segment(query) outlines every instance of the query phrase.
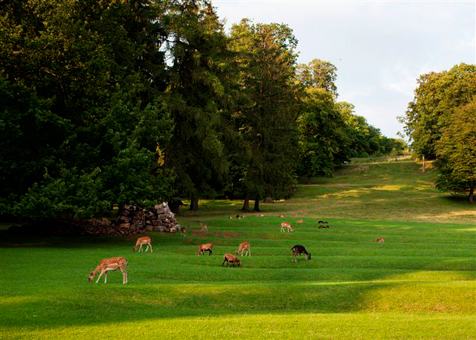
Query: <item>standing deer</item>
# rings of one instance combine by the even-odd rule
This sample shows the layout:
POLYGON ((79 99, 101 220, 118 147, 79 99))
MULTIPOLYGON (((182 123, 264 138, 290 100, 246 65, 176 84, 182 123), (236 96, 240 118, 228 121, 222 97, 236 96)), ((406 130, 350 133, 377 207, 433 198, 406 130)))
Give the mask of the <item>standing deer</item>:
POLYGON ((187 229, 183 227, 180 227, 179 230, 180 234, 185 237, 186 237, 187 233, 187 229))
POLYGON ((247 241, 240 243, 238 251, 234 254, 238 255, 241 251, 241 256, 245 256, 247 255, 251 256, 250 247, 250 242, 245 242, 247 241), (245 252, 245 255, 242 254, 245 252))
POLYGON ((151 252, 153 252, 152 246, 151 243, 151 238, 147 236, 146 237, 142 237, 137 239, 135 246, 133 247, 133 251, 137 251, 138 247, 139 248, 139 252, 143 251, 142 246, 146 244, 146 248, 145 252, 147 252, 150 247, 151 252))
POLYGON ((306 255, 306 259, 309 260, 311 259, 311 253, 308 253, 304 246, 300 245, 296 245, 291 248, 292 252, 292 262, 297 262, 296 257, 298 255, 304 254, 306 255))
POLYGON ((125 267, 127 264, 127 260, 122 257, 115 257, 102 260, 89 276, 89 282, 92 282, 96 274, 100 272, 98 277, 96 283, 98 283, 102 275, 105 275, 104 283, 107 283, 107 272, 110 271, 121 270, 123 277, 123 284, 127 284, 127 273, 125 267))
POLYGON ((286 228, 288 232, 292 231, 293 233, 294 229, 290 223, 286 222, 282 222, 281 225, 281 232, 285 232, 286 228))
POLYGON ((208 231, 208 228, 206 224, 201 222, 200 221, 201 231, 208 231))

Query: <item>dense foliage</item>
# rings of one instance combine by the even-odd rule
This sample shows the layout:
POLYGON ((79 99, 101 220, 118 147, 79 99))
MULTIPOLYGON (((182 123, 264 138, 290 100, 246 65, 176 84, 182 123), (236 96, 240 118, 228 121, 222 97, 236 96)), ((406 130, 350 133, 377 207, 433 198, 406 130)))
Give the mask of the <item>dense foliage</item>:
POLYGON ((476 114, 475 106, 476 90, 476 65, 459 64, 449 70, 438 73, 434 72, 420 76, 418 87, 415 91, 415 98, 409 105, 406 115, 403 119, 406 125, 406 132, 412 142, 412 148, 418 154, 429 159, 436 159, 440 175, 436 185, 442 190, 452 192, 469 192, 468 201, 473 202, 476 157, 474 137, 476 133, 476 128, 474 121, 476 114))
POLYGON ((334 167, 354 156, 391 152, 399 144, 385 138, 363 118, 355 116, 351 104, 337 102, 336 69, 333 64, 315 59, 308 65, 296 65, 296 40, 288 26, 281 24, 256 24, 244 19, 227 35, 209 0, 182 0, 80 1, 66 0, 38 1, 7 0, 0 5, 0 207, 0 214, 19 215, 36 218, 89 217, 103 214, 113 204, 133 203, 145 205, 179 196, 191 199, 191 209, 198 209, 198 199, 225 191, 244 193, 246 210, 249 197, 256 199, 256 211, 261 198, 281 198, 291 195, 297 176, 332 175, 334 167))

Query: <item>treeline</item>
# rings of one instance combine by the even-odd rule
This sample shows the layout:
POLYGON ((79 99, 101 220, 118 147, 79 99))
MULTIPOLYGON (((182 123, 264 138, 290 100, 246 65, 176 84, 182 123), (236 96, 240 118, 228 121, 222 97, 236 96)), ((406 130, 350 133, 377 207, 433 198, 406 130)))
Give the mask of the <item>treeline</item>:
POLYGON ((198 209, 198 199, 224 193, 241 192, 245 198, 244 209, 249 209, 249 199, 255 199, 255 210, 259 210, 259 200, 266 197, 279 198, 290 196, 298 177, 331 176, 335 167, 354 156, 398 152, 404 148, 403 141, 386 138, 363 118, 355 115, 352 104, 337 101, 336 68, 330 63, 316 59, 307 65, 297 65, 297 41, 289 27, 283 24, 255 24, 245 19, 226 33, 210 2, 203 0, 126 1, 102 0, 87 1, 69 0, 34 1, 6 0, 0 4, 0 189, 0 215, 16 215, 44 219, 64 216, 81 218, 101 215, 114 204, 134 203, 145 206, 179 197, 191 199, 191 209, 198 209))
POLYGON ((469 202, 474 203, 474 192, 476 181, 476 65, 462 64, 453 67, 449 71, 433 72, 420 76, 413 101, 409 105, 406 114, 402 119, 405 124, 406 133, 410 137, 412 149, 423 159, 435 160, 439 174, 436 185, 440 190, 453 193, 467 193, 469 202))

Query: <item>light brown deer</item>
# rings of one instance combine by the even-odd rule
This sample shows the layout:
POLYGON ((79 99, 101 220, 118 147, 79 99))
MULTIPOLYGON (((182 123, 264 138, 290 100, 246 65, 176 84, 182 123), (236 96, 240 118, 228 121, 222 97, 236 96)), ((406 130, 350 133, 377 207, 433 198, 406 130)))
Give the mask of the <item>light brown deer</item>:
POLYGON ((278 217, 282 218, 286 217, 282 214, 278 215, 278 217))
POLYGON ((208 228, 206 224, 201 222, 200 221, 201 231, 208 231, 208 228))
POLYGON ((296 223, 304 223, 304 221, 302 220, 297 220, 296 223))
POLYGON ((380 243, 384 243, 385 241, 385 239, 383 238, 377 238, 375 241, 375 242, 380 243))
POLYGON ((137 251, 138 247, 139 248, 139 252, 143 251, 142 246, 146 244, 146 248, 145 252, 147 252, 150 247, 151 252, 153 252, 152 246, 151 243, 151 238, 147 236, 146 237, 142 237, 137 239, 135 246, 133 247, 133 251, 137 251))
POLYGON ((197 250, 197 255, 204 255, 204 252, 207 251, 209 252, 209 255, 213 255, 212 254, 213 243, 208 243, 200 245, 198 252, 197 250))
POLYGON ((121 270, 123 277, 123 284, 127 284, 127 273, 125 269, 127 262, 126 258, 120 257, 112 257, 114 258, 103 259, 98 265, 91 273, 89 276, 89 282, 92 282, 96 274, 100 271, 100 273, 96 281, 97 284, 103 274, 105 276, 104 283, 107 283, 107 272, 110 271, 121 270))
POLYGON ((281 225, 281 232, 285 232, 287 228, 288 233, 289 231, 293 232, 294 230, 294 229, 290 223, 286 222, 282 222, 281 225))
POLYGON ((250 242, 246 242, 246 241, 239 244, 239 248, 237 252, 234 254, 238 255, 241 251, 241 256, 245 256, 247 255, 251 256, 250 247, 250 242), (245 255, 242 254, 245 252, 245 255))
POLYGON ((222 264, 222 267, 225 263, 226 261, 227 265, 228 267, 230 263, 234 266, 237 265, 237 266, 241 266, 241 262, 240 261, 235 255, 227 253, 227 254, 224 255, 224 260, 222 264))

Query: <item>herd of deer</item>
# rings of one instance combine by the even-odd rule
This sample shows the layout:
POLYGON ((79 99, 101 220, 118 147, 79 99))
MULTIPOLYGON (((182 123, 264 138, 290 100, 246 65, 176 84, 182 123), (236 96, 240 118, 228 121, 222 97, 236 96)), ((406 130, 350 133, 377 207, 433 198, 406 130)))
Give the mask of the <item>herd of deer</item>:
MULTIPOLYGON (((92 282, 97 273, 100 273, 96 281, 97 284, 104 274, 104 283, 107 283, 107 272, 110 271, 120 270, 123 275, 123 284, 127 284, 127 273, 125 269, 128 261, 122 257, 115 257, 102 260, 94 270, 89 274, 89 282, 92 282)), ((241 262, 236 255, 241 254, 241 256, 251 256, 250 243, 245 241, 239 244, 238 250, 235 254, 225 253, 222 267, 225 264, 235 266, 241 266, 241 262)), ((133 248, 133 251, 142 252, 144 244, 146 253, 149 249, 152 253, 153 250, 150 237, 147 236, 138 238, 133 248)), ((311 260, 311 253, 308 253, 304 246, 300 245, 295 245, 291 248, 292 252, 292 262, 297 262, 296 256, 304 254, 307 260, 311 260)), ((208 243, 200 245, 197 255, 203 255, 207 250, 210 256, 213 252, 213 243, 208 243)), ((281 222, 281 232, 289 231, 293 232, 295 230, 289 222, 281 222)), ((207 225, 200 222, 202 232, 203 231, 208 231, 207 225)), ((381 243, 385 243, 385 238, 377 238, 374 242, 381 243)), ((324 226, 329 228, 326 221, 319 221, 320 227, 324 226)), ((297 223, 303 223, 302 219, 297 221, 297 223)), ((181 233, 186 235, 186 231, 182 230, 181 233)))

